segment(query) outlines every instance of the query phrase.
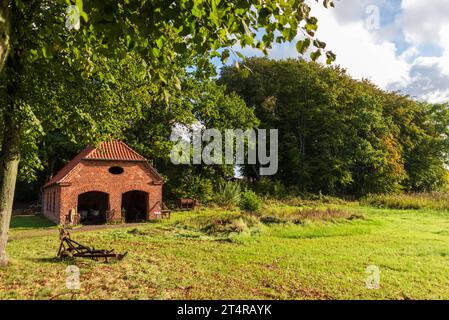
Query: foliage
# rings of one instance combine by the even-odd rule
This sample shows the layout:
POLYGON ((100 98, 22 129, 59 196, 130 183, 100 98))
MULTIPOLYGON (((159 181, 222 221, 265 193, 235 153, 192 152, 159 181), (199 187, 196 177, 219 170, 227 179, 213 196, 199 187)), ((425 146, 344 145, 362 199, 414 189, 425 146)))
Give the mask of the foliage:
POLYGON ((393 194, 388 194, 368 195, 361 199, 361 203, 368 205, 382 208, 401 209, 412 209, 445 210, 449 210, 449 195, 444 192, 432 192, 430 193, 415 193, 393 194))
MULTIPOLYGON (((146 119, 165 110, 161 103, 176 100, 181 87, 184 66, 191 65, 198 71, 211 71, 210 58, 220 56, 224 62, 229 56, 230 50, 218 50, 238 44, 266 50, 274 42, 294 41, 298 27, 307 32, 307 38, 313 38, 317 27, 316 18, 310 17, 310 7, 302 1, 270 1, 263 4, 250 1, 222 1, 184 0, 171 4, 155 1, 69 1, 65 0, 49 1, 43 0, 31 2, 16 0, 5 6, 10 24, 4 38, 10 41, 1 45, 13 45, 2 51, 10 54, 1 57, 1 101, 13 101, 7 112, 15 115, 22 128, 22 156, 21 177, 25 180, 35 180, 37 171, 44 168, 38 156, 38 144, 43 135, 62 128, 71 140, 80 143, 97 141, 110 133, 119 134, 124 122, 129 124, 129 116, 139 116, 143 111, 146 119), (66 20, 65 13, 69 4, 76 5, 80 13, 80 28, 65 29, 66 20), (151 110, 142 111, 142 107, 155 100, 161 101, 151 110), (255 39, 258 30, 265 30, 265 36, 261 39, 255 39), (105 101, 102 97, 116 97, 115 101, 105 101), (15 86, 14 93, 7 86, 15 86), (274 40, 275 31, 281 32, 274 40), (274 23, 273 18, 283 23, 274 23), (141 100, 146 91, 145 101, 141 100)), ((319 52, 324 52, 323 42, 311 42, 319 52)), ((152 141, 155 150, 162 148, 163 140, 152 141)), ((0 104, 0 122, 6 106, 0 104)), ((325 0, 324 6, 333 6, 332 1, 325 0)), ((176 114, 178 110, 171 109, 167 113, 176 114)))
MULTIPOLYGON (((449 104, 437 105, 431 105, 423 103, 416 104, 404 103, 395 109, 395 113, 401 113, 402 117, 395 121, 396 125, 401 128, 400 139, 404 149, 404 163, 407 173, 407 178, 404 183, 404 186, 407 191, 420 192, 426 192, 440 190, 448 186, 448 160, 447 156, 449 148, 449 128, 448 124, 449 120, 449 104)), ((393 118, 397 115, 393 113, 393 118)))
POLYGON ((256 193, 251 190, 247 189, 241 195, 241 197, 239 205, 240 209, 243 210, 250 212, 257 212, 261 207, 262 203, 259 197, 256 193))
POLYGON ((257 194, 268 197, 279 199, 284 198, 288 196, 287 190, 280 180, 274 180, 264 177, 250 184, 250 186, 257 194))
MULTIPOLYGON (((180 193, 180 181, 186 174, 186 166, 174 166, 170 160, 170 152, 174 142, 167 139, 173 131, 180 130, 190 134, 194 128, 201 128, 205 129, 214 128, 223 131, 230 128, 252 128, 258 125, 258 120, 254 113, 254 109, 247 106, 243 100, 235 94, 228 94, 225 87, 210 80, 204 81, 196 78, 192 75, 187 74, 183 77, 182 86, 182 91, 169 101, 168 107, 161 103, 155 103, 145 109, 143 116, 125 131, 126 141, 140 153, 150 159, 159 171, 165 175, 165 191, 167 195, 180 193)), ((207 165, 203 164, 188 167, 189 174, 200 175, 209 179, 228 177, 233 175, 233 165, 207 165)))
POLYGON ((243 100, 234 93, 227 93, 225 86, 216 84, 213 80, 201 80, 190 74, 184 74, 182 81, 182 91, 178 93, 166 104, 157 101, 147 106, 141 119, 135 121, 131 127, 126 130, 125 135, 130 144, 143 154, 157 161, 168 160, 173 143, 167 139, 175 127, 183 129, 187 132, 199 127, 206 129, 214 128, 223 131, 230 128, 240 128, 244 129, 256 127, 259 123, 254 113, 254 108, 247 106, 243 100))
MULTIPOLYGON (((357 81, 348 76, 344 70, 338 67, 325 67, 315 63, 292 59, 277 61, 260 58, 248 59, 245 65, 252 72, 245 72, 234 67, 225 67, 221 74, 220 83, 225 83, 230 90, 242 96, 248 105, 254 106, 261 128, 274 128, 279 130, 279 171, 270 179, 281 182, 287 187, 303 192, 331 194, 351 194, 386 193, 397 192, 402 189, 421 190, 433 190, 442 186, 447 178, 446 155, 449 150, 446 139, 449 122, 447 107, 421 103, 395 93, 384 92, 367 81, 357 81)), ((244 174, 252 179, 260 179, 251 166, 244 166, 244 174)))
MULTIPOLYGON (((164 190, 167 196, 179 187, 180 179, 185 175, 185 166, 175 167, 169 160, 170 151, 173 144, 167 137, 171 134, 174 125, 192 126, 200 121, 208 127, 215 126, 220 130, 236 127, 244 129, 258 125, 258 121, 254 114, 254 110, 246 105, 242 99, 235 94, 227 94, 224 86, 218 86, 212 81, 201 81, 186 73, 183 77, 183 91, 170 101, 168 108, 164 103, 152 98, 149 91, 145 94, 141 91, 144 87, 151 91, 151 85, 147 86, 142 84, 140 89, 126 88, 130 96, 124 96, 120 99, 127 99, 129 105, 119 105, 120 108, 130 107, 132 102, 135 111, 141 110, 141 114, 133 112, 133 118, 126 117, 113 120, 123 125, 124 131, 123 136, 120 129, 112 136, 121 137, 138 152, 147 157, 164 176, 166 182, 164 190)), ((25 159, 21 163, 21 179, 31 183, 37 190, 84 147, 89 139, 71 138, 67 135, 70 128, 61 128, 48 133, 38 141, 37 166, 25 159)), ((211 179, 221 176, 228 176, 232 174, 233 166, 216 166, 208 168, 204 165, 197 168, 190 168, 192 174, 201 174, 211 179)), ((85 129, 83 135, 97 129, 91 127, 85 129)), ((109 115, 101 111, 105 121, 109 120, 109 115)), ((19 194, 26 187, 19 184, 19 194)), ((134 80, 129 78, 130 86, 134 80)), ((115 118, 115 111, 110 115, 115 118)), ((97 91, 100 98, 102 93, 97 91)), ((106 133, 101 135, 107 137, 106 133)), ((24 156, 30 154, 26 152, 24 156)))
MULTIPOLYGON (((51 175, 55 152, 52 148, 58 148, 56 154, 67 159, 66 149, 71 156, 74 150, 78 150, 88 144, 95 143, 108 137, 120 137, 123 130, 130 126, 131 122, 141 117, 142 109, 152 100, 151 96, 155 91, 153 85, 145 82, 140 78, 146 69, 142 66, 137 58, 130 56, 119 62, 111 59, 97 63, 97 72, 87 79, 83 78, 80 73, 65 65, 37 63, 24 67, 28 71, 22 77, 25 81, 17 88, 21 92, 11 98, 22 106, 22 111, 28 113, 32 120, 26 120, 29 115, 21 115, 25 117, 21 124, 21 144, 22 160, 20 168, 20 179, 28 181, 36 180, 38 173, 45 168, 51 175), (100 81, 97 74, 102 70, 106 71, 112 76, 118 76, 123 73, 121 82, 112 83, 107 80, 100 81)), ((20 111, 15 115, 21 117, 20 111)))
POLYGON ((231 181, 221 181, 218 185, 216 192, 215 198, 215 202, 220 205, 226 207, 232 207, 238 204, 240 200, 241 191, 241 187, 239 183, 231 181))
MULTIPOLYGON (((227 1, 184 0, 171 3, 164 1, 148 1, 132 0, 128 1, 98 0, 81 1, 59 0, 54 1, 44 0, 30 2, 21 0, 14 0, 2 6, 2 10, 7 10, 8 28, 0 30, 10 42, 0 44, 11 54, 0 57, 0 74, 7 58, 20 59, 20 65, 40 61, 50 61, 56 57, 63 57, 68 64, 81 70, 84 75, 90 74, 97 66, 99 57, 122 57, 131 51, 143 58, 148 68, 147 79, 159 86, 162 97, 170 98, 169 87, 179 87, 179 78, 171 67, 178 56, 192 57, 198 71, 212 71, 210 57, 220 57, 224 63, 233 52, 238 60, 242 55, 229 49, 238 44, 243 48, 248 46, 265 51, 275 42, 290 42, 295 40, 299 31, 304 32, 300 53, 304 53, 310 44, 316 48, 313 58, 325 53, 330 63, 336 57, 331 51, 326 51, 324 43, 315 38, 315 33, 318 27, 316 18, 311 16, 310 7, 302 0, 274 1, 256 2, 247 0, 227 1), (67 6, 74 4, 80 14, 80 19, 69 30, 65 27, 67 6), (255 36, 259 31, 264 33, 262 39, 255 36)), ((117 79, 103 71, 99 76, 111 79, 117 79)), ((332 0, 324 0, 323 5, 327 7, 333 6, 332 0)))
POLYGON ((199 200, 203 203, 206 203, 212 200, 214 192, 213 191, 213 185, 211 180, 200 175, 185 174, 181 180, 180 184, 176 191, 179 198, 189 198, 199 200))

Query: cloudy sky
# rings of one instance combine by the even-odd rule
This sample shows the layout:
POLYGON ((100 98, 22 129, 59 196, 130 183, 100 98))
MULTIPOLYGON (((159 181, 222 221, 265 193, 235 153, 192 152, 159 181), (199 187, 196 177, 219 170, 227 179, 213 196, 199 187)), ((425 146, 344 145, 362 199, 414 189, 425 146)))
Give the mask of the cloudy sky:
MULTIPOLYGON (((326 42, 328 46, 337 56, 337 63, 344 67, 355 78, 367 78, 382 88, 392 90, 399 90, 416 98, 433 102, 449 102, 449 0, 336 0, 336 9, 325 9, 311 0, 313 15, 317 17, 319 22, 318 38, 326 42)), ((298 56, 294 44, 274 45, 270 53, 271 58, 279 59, 298 56)), ((248 56, 260 54, 255 51, 246 49, 242 51, 248 56)))

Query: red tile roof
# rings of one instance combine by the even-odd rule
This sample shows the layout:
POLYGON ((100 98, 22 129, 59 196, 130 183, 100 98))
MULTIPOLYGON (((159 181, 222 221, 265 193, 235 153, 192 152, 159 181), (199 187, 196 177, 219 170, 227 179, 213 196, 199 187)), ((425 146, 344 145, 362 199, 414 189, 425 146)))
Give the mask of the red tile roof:
POLYGON ((144 157, 140 155, 124 143, 121 141, 112 141, 108 142, 104 142, 97 148, 93 150, 85 157, 85 159, 108 160, 113 160, 136 161, 148 161, 144 157))
MULTIPOLYGON (((106 160, 129 161, 142 161, 148 163, 146 158, 137 153, 124 143, 120 141, 107 141, 100 144, 98 148, 96 148, 89 146, 83 150, 60 170, 49 182, 45 184, 43 188, 45 188, 56 183, 60 182, 83 160, 106 160)), ((155 169, 150 166, 152 171, 162 180, 162 178, 155 169)))

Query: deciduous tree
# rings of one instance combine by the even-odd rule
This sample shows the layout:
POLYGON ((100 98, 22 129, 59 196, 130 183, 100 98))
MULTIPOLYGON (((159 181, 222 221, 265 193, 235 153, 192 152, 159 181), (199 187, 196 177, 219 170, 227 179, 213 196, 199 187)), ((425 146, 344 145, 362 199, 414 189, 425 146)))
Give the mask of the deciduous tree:
MULTIPOLYGON (((211 71, 210 58, 219 56, 224 61, 230 57, 234 45, 249 46, 266 51, 274 41, 281 42, 294 40, 300 30, 304 34, 297 46, 299 52, 304 52, 311 44, 317 48, 311 56, 315 58, 325 53, 329 62, 335 58, 334 54, 325 51, 325 44, 314 38, 318 20, 310 15, 310 9, 303 0, 237 0, 233 1, 215 0, 179 0, 175 1, 159 0, 92 0, 88 1, 50 0, 27 1, 23 0, 0 0, 0 94, 2 98, 0 108, 2 123, 2 140, 0 160, 0 264, 7 265, 5 250, 19 161, 22 153, 22 138, 28 134, 34 135, 36 128, 46 128, 39 123, 53 111, 42 104, 43 108, 36 108, 34 103, 24 102, 22 97, 26 93, 47 101, 39 85, 29 88, 26 75, 37 78, 38 64, 57 64, 81 72, 82 78, 92 80, 92 74, 113 81, 110 70, 98 68, 103 56, 119 61, 132 51, 145 65, 145 80, 154 84, 161 96, 167 101, 170 97, 170 87, 180 88, 180 82, 173 67, 179 54, 193 56, 197 70, 211 71), (255 35, 263 29, 264 34, 261 40, 255 35), (66 10, 72 18, 66 23, 66 10), (82 20, 77 21, 78 14, 82 20), (74 6, 67 10, 68 5, 74 6)), ((92 114, 99 113, 95 106, 84 109, 74 109, 74 118, 61 117, 57 113, 52 116, 57 127, 63 127, 75 120, 90 121, 92 114)), ((81 126, 70 135, 84 135, 81 126)), ((323 0, 325 7, 333 5, 331 0, 323 0)), ((101 127, 93 121, 91 125, 97 128, 101 127)), ((124 116, 117 111, 117 118, 124 116)), ((116 82, 122 77, 115 77, 116 82)))
MULTIPOLYGON (((434 190, 442 186, 447 179, 447 170, 446 166, 448 150, 447 141, 449 120, 447 106, 419 102, 397 93, 385 92, 367 81, 352 80, 340 67, 325 67, 312 62, 296 60, 273 61, 261 57, 247 60, 247 68, 253 72, 246 72, 244 68, 227 67, 222 72, 220 82, 226 83, 229 89, 241 95, 249 106, 254 106, 262 128, 279 128, 279 172, 274 178, 282 181, 285 185, 294 187, 305 192, 321 192, 335 194, 361 194, 399 191, 403 189, 417 191, 434 190)), ((246 167, 245 173, 252 178, 256 170, 246 167)))

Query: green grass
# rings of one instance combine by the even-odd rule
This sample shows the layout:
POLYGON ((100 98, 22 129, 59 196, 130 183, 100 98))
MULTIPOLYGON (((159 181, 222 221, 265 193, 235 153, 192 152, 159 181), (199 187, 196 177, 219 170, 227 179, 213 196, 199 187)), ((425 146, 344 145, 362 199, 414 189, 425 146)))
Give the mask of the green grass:
POLYGON ((11 220, 11 223, 10 228, 15 231, 18 230, 34 229, 41 228, 55 227, 55 224, 41 216, 31 215, 25 215, 23 216, 13 216, 11 220))
MULTIPOLYGON (((122 261, 107 264, 83 259, 60 261, 54 258, 58 245, 58 235, 28 238, 19 237, 10 241, 8 248, 12 263, 6 270, 0 270, 0 298, 7 299, 265 299, 449 299, 449 214, 443 211, 427 210, 392 210, 361 206, 354 204, 333 204, 334 209, 355 213, 362 218, 352 219, 343 218, 327 220, 305 219, 299 223, 286 222, 262 225, 256 218, 243 218, 234 211, 207 210, 198 212, 174 213, 171 220, 129 228, 104 230, 73 234, 74 239, 97 248, 114 248, 119 252, 129 251, 129 255, 122 261), (65 288, 66 266, 75 264, 81 269, 81 290, 71 291, 65 288), (371 290, 365 287, 366 269, 370 264, 380 267, 380 290, 371 290)), ((298 206, 274 205, 264 208, 265 214, 276 212, 285 216, 298 213, 298 206)), ((13 234, 24 236, 30 230, 17 230, 13 234)))

